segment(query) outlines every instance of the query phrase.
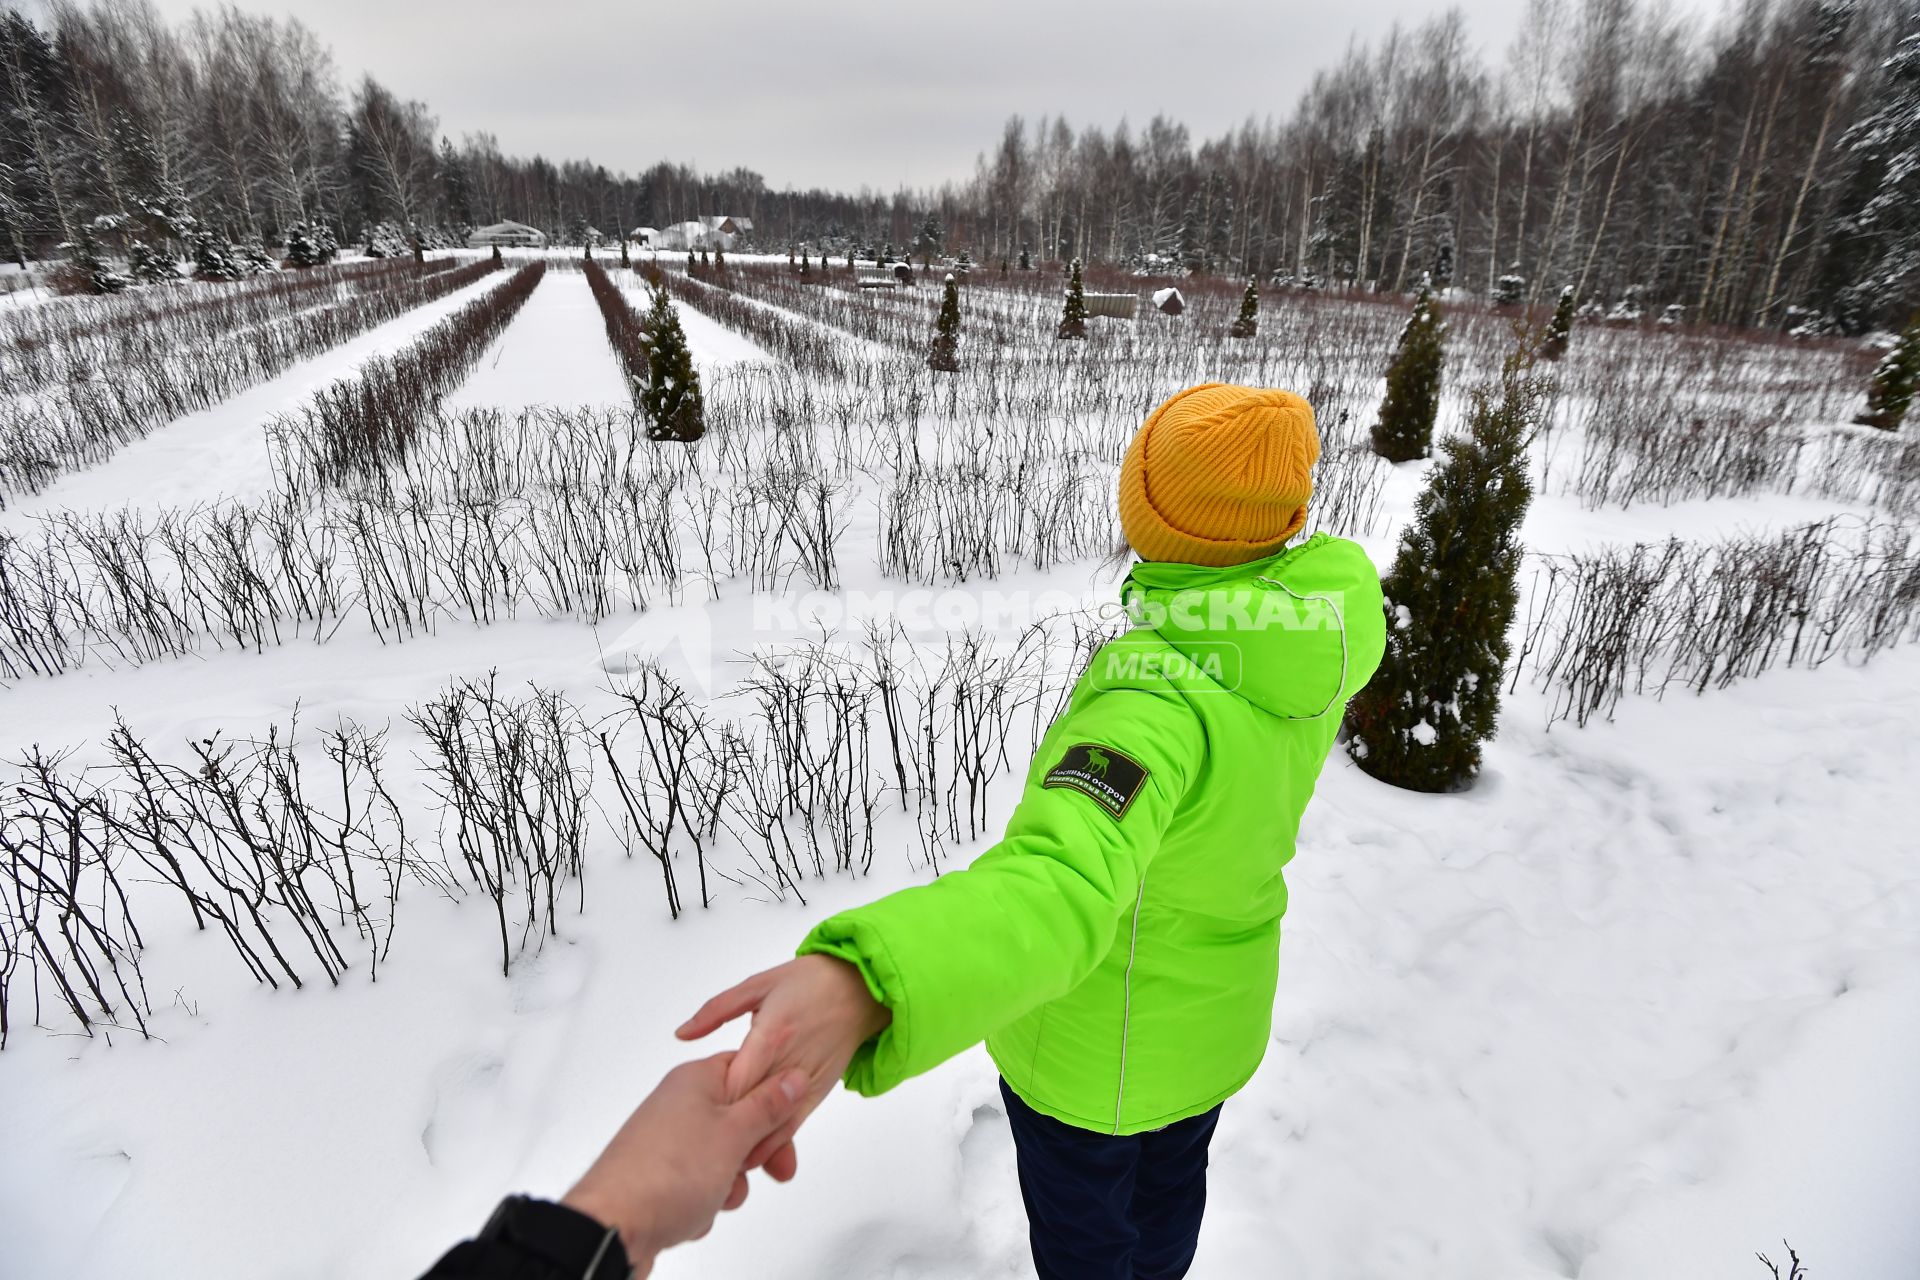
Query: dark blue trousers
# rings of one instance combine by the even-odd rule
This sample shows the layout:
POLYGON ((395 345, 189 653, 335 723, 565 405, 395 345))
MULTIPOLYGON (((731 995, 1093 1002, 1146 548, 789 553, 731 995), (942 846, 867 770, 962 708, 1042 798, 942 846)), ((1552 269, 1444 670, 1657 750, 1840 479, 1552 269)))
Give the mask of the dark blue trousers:
POLYGON ((1186 1275, 1194 1257, 1206 1196, 1207 1151, 1221 1107, 1152 1132, 1122 1136, 1094 1133, 1059 1121, 1030 1108, 1002 1080, 1000 1086, 1016 1146, 1019 1178, 1029 1224, 1032 1253, 1040 1280, 1178 1280, 1186 1275))

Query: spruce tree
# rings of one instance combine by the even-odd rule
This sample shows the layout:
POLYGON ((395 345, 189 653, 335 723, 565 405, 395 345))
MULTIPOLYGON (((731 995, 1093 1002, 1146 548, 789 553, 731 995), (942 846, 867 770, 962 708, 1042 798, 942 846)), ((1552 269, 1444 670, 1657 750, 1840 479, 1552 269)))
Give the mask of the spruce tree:
POLYGON ((646 326, 648 338, 648 384, 641 395, 641 407, 647 421, 648 439, 659 441, 693 442, 704 434, 704 406, 699 378, 683 331, 669 295, 663 284, 654 284, 646 326))
POLYGON ((1023 245, 1019 254, 1018 263, 1019 269, 1024 272, 1032 269, 1031 253, 1028 246, 1023 245))
POLYGON ((1920 386, 1920 313, 1916 313, 1893 346, 1875 368, 1864 411, 1854 420, 1858 423, 1888 431, 1898 431, 1920 386))
POLYGON ((147 284, 171 283, 179 280, 175 261, 169 253, 151 246, 140 240, 135 240, 129 248, 129 274, 137 281, 147 284))
POLYGON ((1365 772, 1383 782, 1420 792, 1458 792, 1473 783, 1480 765, 1481 745, 1495 733, 1523 549, 1517 537, 1532 494, 1525 453, 1543 413, 1549 391, 1523 351, 1508 360, 1498 386, 1474 390, 1467 437, 1443 442, 1444 460, 1434 469, 1383 583, 1387 624, 1386 650, 1378 673, 1347 707, 1348 753, 1365 772))
POLYGON ((1063 315, 1055 336, 1060 339, 1085 339, 1087 331, 1087 310, 1085 301, 1081 262, 1077 258, 1072 263, 1070 280, 1065 300, 1063 315))
POLYGON ((955 373, 959 372, 958 351, 961 323, 958 287, 955 275, 949 273, 945 279, 945 286, 942 304, 937 317, 935 334, 929 354, 929 367, 937 371, 955 373))
POLYGON ((1386 376, 1386 394, 1372 436, 1373 451, 1392 462, 1402 462, 1424 457, 1429 452, 1439 402, 1444 361, 1444 331, 1428 280, 1423 279, 1411 313, 1401 333, 1395 355, 1386 376))
POLYGON ((1257 334, 1259 297, 1256 281, 1250 278, 1242 299, 1239 313, 1229 330, 1229 337, 1242 339, 1253 337, 1257 334))
POLYGON ((1542 340, 1538 354, 1541 359, 1557 362, 1565 355, 1569 345, 1574 318, 1575 295, 1573 285, 1566 285, 1562 290, 1542 340))
POLYGON ((239 279, 244 273, 230 243, 223 238, 204 231, 196 237, 193 246, 193 258, 195 274, 199 278, 231 281, 239 279))

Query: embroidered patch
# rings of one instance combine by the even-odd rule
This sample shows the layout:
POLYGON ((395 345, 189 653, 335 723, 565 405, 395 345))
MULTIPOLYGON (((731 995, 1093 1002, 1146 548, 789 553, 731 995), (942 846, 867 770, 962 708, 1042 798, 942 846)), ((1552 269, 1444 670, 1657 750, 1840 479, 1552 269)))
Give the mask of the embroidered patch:
POLYGON ((1081 743, 1070 747, 1059 762, 1046 773, 1042 784, 1044 788, 1065 787, 1079 791, 1091 798, 1117 820, 1123 816, 1144 786, 1150 771, 1121 752, 1104 745, 1081 743))

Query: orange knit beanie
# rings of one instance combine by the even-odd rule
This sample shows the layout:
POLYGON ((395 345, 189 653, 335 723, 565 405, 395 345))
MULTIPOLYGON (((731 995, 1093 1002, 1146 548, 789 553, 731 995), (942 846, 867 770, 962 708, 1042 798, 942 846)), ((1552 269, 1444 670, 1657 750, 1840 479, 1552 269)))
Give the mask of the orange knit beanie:
POLYGON ((1124 457, 1119 484, 1119 513, 1126 540, 1142 559, 1216 566, 1241 564, 1271 555, 1303 528, 1320 446, 1311 406, 1293 392, 1208 383, 1179 392, 1157 408, 1140 429, 1124 457))

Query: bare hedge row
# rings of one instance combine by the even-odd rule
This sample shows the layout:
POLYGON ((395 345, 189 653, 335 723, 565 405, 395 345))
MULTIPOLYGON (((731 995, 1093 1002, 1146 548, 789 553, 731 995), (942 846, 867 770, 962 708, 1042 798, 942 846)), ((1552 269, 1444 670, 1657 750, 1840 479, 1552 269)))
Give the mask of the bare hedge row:
POLYGON ((67 381, 0 401, 0 504, 9 493, 37 492, 65 471, 104 461, 120 446, 193 411, 210 407, 240 390, 435 299, 477 281, 494 268, 485 260, 461 268, 380 277, 380 284, 338 302, 285 314, 279 319, 232 330, 216 329, 209 315, 203 330, 191 318, 138 328, 138 343, 102 367, 85 361, 70 368, 67 381))
POLYGON ((171 913, 223 938, 232 960, 251 980, 274 987, 338 981, 361 966, 374 978, 390 949, 404 886, 486 900, 503 972, 584 906, 589 855, 644 854, 659 866, 668 915, 685 909, 682 879, 690 875, 705 906, 722 882, 804 900, 808 880, 870 867, 881 846, 875 823, 889 810, 911 814, 915 845, 930 864, 989 829, 988 790, 1057 711, 1072 674, 1105 632, 1071 614, 996 644, 975 633, 923 648, 899 631, 870 631, 863 644, 838 650, 811 644, 762 657, 746 687, 750 704, 738 719, 715 718, 660 668, 649 663, 612 689, 613 708, 595 717, 552 690, 502 688, 495 677, 458 680, 404 714, 418 740, 419 774, 405 780, 390 761, 389 736, 346 721, 306 742, 295 724, 240 741, 217 735, 186 744, 184 759, 156 752, 124 723, 115 723, 104 762, 82 769, 66 754, 28 750, 0 793, 0 1048, 16 1023, 146 1035, 151 1014, 142 926, 171 913))
POLYGON ((1593 554, 1538 557, 1528 613, 1510 680, 1529 679, 1550 697, 1549 721, 1609 716, 1627 693, 1663 695, 1669 688, 1717 689, 1778 666, 1814 668, 1836 658, 1863 663, 1892 645, 1920 640, 1920 547, 1909 528, 1836 517, 1780 532, 1699 544, 1679 541, 1608 548, 1593 554))

